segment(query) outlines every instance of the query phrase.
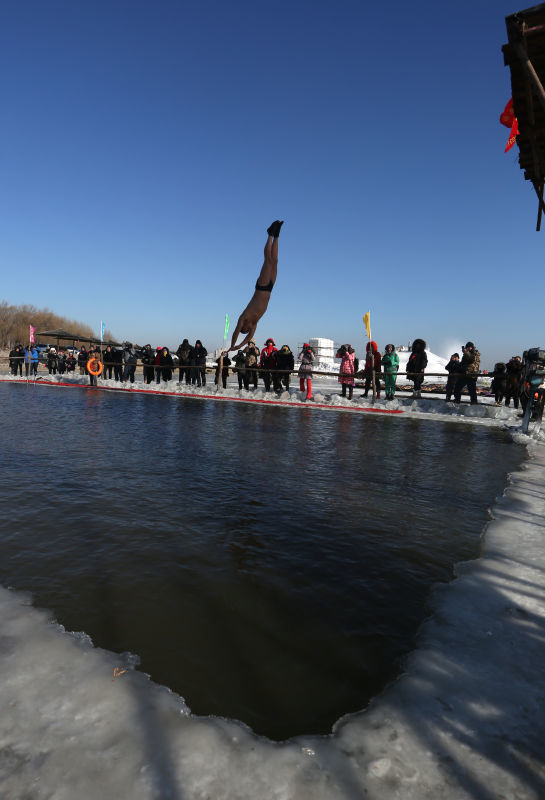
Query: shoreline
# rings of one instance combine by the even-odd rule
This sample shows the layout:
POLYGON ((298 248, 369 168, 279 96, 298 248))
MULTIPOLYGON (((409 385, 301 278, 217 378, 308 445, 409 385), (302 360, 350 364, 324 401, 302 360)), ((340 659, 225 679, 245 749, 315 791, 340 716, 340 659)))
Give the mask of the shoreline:
POLYGON ((340 396, 340 384, 331 380, 313 380, 313 398, 307 401, 296 385, 278 395, 273 392, 266 392, 260 387, 255 391, 239 390, 236 380, 228 383, 227 388, 217 391, 214 383, 210 382, 204 387, 182 384, 172 380, 168 382, 145 384, 140 381, 124 384, 103 378, 97 386, 90 386, 87 376, 73 375, 69 381, 60 379, 65 377, 48 375, 39 376, 36 380, 0 374, 0 384, 5 383, 13 385, 22 384, 28 387, 46 386, 69 389, 74 388, 134 395, 149 395, 224 402, 234 402, 255 405, 304 408, 316 411, 327 411, 331 410, 389 416, 447 420, 478 424, 520 426, 519 411, 512 407, 496 406, 493 397, 481 397, 477 406, 464 400, 459 404, 445 402, 443 394, 427 393, 418 399, 398 393, 393 401, 386 401, 383 394, 375 403, 361 395, 362 388, 357 387, 353 400, 340 396))

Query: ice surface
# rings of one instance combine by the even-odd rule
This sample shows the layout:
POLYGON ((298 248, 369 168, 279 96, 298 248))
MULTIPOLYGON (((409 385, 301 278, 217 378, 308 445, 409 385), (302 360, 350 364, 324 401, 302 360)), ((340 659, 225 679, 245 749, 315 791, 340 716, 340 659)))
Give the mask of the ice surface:
MULTIPOLYGON (((482 558, 456 566, 457 579, 434 590, 432 617, 421 628, 416 650, 408 657, 404 674, 365 709, 339 721, 330 737, 303 737, 279 745, 258 737, 241 724, 226 719, 193 717, 182 699, 133 669, 134 659, 94 648, 85 635, 67 633, 20 593, 0 588, 0 798, 135 800, 157 798, 177 800, 257 800, 418 799, 538 800, 545 797, 545 447, 520 434, 517 413, 493 406, 451 407, 437 400, 412 401, 405 413, 429 418, 457 419, 463 408, 465 424, 508 425, 514 438, 528 446, 529 457, 492 510, 493 518, 486 527, 482 558), (448 409, 438 416, 432 406, 448 409)), ((324 390, 324 398, 339 389, 324 390)))

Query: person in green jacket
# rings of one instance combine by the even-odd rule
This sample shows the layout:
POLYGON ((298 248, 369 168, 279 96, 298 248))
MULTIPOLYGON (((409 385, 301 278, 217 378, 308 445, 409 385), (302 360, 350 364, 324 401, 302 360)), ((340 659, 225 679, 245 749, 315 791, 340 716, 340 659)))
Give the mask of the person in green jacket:
POLYGON ((397 373, 399 369, 399 357, 393 344, 387 344, 381 362, 384 368, 384 376, 386 400, 393 400, 395 392, 397 376, 397 373))

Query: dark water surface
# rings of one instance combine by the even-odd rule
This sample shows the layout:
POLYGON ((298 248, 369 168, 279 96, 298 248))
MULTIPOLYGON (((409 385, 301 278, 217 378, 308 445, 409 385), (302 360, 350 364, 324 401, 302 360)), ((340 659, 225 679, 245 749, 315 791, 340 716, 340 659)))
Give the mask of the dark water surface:
POLYGON ((526 453, 499 430, 446 423, 174 398, 8 384, 0 385, 2 437, 0 499, 0 584, 33 592, 35 604, 49 609, 68 630, 86 631, 98 647, 139 654, 142 669, 183 696, 193 712, 242 719, 260 733, 279 739, 302 733, 326 733, 342 714, 360 709, 399 671, 399 659, 412 648, 433 582, 450 580, 454 562, 477 556, 488 507, 506 484, 506 473, 519 465, 526 453))

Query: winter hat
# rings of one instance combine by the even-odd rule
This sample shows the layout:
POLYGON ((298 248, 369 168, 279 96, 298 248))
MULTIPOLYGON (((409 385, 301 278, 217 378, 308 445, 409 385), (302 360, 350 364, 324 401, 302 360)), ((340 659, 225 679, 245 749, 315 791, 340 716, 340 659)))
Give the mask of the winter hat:
POLYGON ((275 345, 274 339, 270 338, 266 340, 265 345, 266 345, 270 344, 275 345))
POLYGON ((474 349, 474 343, 470 341, 469 340, 466 344, 466 348, 469 348, 474 349))
POLYGON ((156 349, 156 351, 160 352, 163 348, 160 346, 159 345, 156 349))
POLYGON ((454 358, 458 358, 458 359, 460 358, 459 353, 453 353, 450 358, 452 359, 454 358))

